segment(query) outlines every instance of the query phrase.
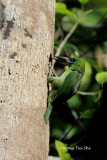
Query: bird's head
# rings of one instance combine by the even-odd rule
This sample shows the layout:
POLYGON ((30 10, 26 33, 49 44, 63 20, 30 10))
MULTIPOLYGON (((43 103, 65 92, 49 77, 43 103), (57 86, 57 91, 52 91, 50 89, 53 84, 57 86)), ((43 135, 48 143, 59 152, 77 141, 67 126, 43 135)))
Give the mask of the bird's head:
POLYGON ((55 56, 54 58, 57 62, 62 64, 66 66, 69 66, 70 69, 76 71, 80 71, 78 72, 84 73, 85 71, 85 63, 83 59, 81 58, 82 59, 75 57, 71 58, 60 56, 55 56))

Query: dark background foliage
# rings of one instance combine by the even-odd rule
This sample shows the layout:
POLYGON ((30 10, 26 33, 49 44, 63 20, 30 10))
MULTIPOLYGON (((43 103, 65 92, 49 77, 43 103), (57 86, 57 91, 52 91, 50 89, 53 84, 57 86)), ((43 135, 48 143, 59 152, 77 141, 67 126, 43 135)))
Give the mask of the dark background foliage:
MULTIPOLYGON (((107 124, 106 126, 107 118, 107 101, 106 99, 107 95, 106 90, 107 92, 107 4, 106 0, 57 0, 56 7, 56 14, 55 37, 55 45, 54 49, 56 53, 61 42, 63 42, 66 36, 78 21, 78 24, 73 33, 64 45, 60 53, 61 56, 65 56, 70 57, 77 56, 84 59, 86 68, 85 73, 80 89, 79 88, 80 93, 75 95, 68 101, 64 104, 55 106, 50 120, 50 128, 51 132, 50 139, 50 155, 57 156, 58 152, 62 160, 69 160, 70 158, 76 160, 84 160, 107 159, 107 146, 106 148, 107 140, 107 124), (65 159, 63 151, 58 151, 58 145, 61 146, 60 142, 67 147, 74 148, 74 150, 68 149, 68 155, 65 159), (77 146, 83 149, 76 149, 77 146), (57 140, 56 146, 55 144, 55 140, 57 140)), ((66 68, 65 67, 56 63, 54 68, 58 76, 63 73, 66 68)))

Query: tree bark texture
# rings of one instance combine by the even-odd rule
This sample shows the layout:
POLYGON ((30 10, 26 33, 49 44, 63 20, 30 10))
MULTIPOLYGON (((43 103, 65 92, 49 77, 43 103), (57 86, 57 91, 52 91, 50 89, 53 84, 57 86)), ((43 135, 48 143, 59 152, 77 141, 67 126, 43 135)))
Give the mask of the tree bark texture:
POLYGON ((47 105, 47 77, 49 70, 49 57, 53 50, 54 24, 55 0, 0 0, 0 160, 48 160, 49 130, 49 126, 45 124, 44 119, 44 115, 47 105))

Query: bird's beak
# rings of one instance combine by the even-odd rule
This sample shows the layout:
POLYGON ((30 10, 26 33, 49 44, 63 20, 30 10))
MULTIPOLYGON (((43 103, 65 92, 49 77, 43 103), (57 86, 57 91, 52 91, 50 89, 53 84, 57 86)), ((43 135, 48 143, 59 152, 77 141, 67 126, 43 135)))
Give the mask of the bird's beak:
POLYGON ((66 57, 60 56, 55 56, 54 58, 57 62, 62 64, 65 65, 70 66, 72 63, 70 59, 66 57))

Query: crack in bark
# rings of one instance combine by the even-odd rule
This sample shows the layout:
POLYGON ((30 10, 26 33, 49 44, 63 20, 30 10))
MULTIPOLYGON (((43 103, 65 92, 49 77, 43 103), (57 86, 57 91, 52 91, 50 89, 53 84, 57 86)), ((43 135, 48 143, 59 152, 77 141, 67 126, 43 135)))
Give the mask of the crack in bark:
POLYGON ((4 35, 3 39, 6 39, 10 36, 11 28, 13 28, 14 23, 12 22, 14 21, 7 21, 7 26, 5 32, 4 30, 4 35))
POLYGON ((6 146, 6 142, 7 138, 5 139, 4 140, 4 150, 5 148, 4 153, 4 159, 2 160, 6 160, 6 150, 7 150, 6 146))
POLYGON ((17 53, 15 52, 13 52, 10 56, 11 60, 12 59, 16 58, 14 57, 17 56, 17 53))
POLYGON ((27 37, 33 38, 32 37, 32 36, 26 28, 23 30, 27 33, 23 34, 27 37))
POLYGON ((5 7, 3 3, 2 5, 2 1, 0 0, 0 28, 1 30, 4 26, 5 17, 4 10, 5 12, 5 7))
POLYGON ((25 48, 26 48, 26 44, 22 44, 22 47, 25 48))

